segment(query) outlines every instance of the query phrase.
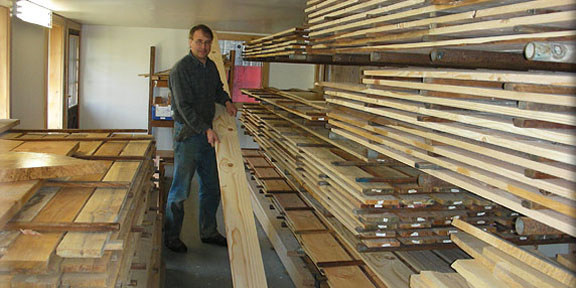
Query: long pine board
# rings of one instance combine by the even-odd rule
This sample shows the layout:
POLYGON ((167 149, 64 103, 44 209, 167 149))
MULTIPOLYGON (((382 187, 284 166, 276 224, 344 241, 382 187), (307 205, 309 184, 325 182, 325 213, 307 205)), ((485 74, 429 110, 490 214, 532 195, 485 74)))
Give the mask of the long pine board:
MULTIPOLYGON (((221 105, 216 105, 217 109, 215 118, 213 122, 213 126, 221 142, 215 146, 222 197, 222 206, 224 215, 233 283, 234 287, 250 287, 258 288, 267 286, 263 263, 251 204, 250 193, 247 182, 238 137, 235 118, 227 114, 221 105)), ((217 65, 221 79, 226 79, 225 71, 217 37, 215 37, 210 57, 217 65)), ((224 91, 229 91, 227 82, 223 81, 224 91)))
POLYGON ((576 286, 576 278, 574 273, 556 264, 549 260, 524 250, 509 242, 483 231, 479 228, 473 226, 459 219, 455 219, 452 224, 456 227, 497 248, 501 251, 508 254, 529 265, 560 282, 571 287, 576 286))

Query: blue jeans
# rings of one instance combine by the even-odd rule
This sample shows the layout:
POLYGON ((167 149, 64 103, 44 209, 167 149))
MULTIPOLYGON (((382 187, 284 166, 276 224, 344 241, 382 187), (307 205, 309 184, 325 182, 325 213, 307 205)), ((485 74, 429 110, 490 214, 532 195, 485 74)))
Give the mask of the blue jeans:
MULTIPOLYGON (((198 171, 199 179, 199 213, 200 235, 201 239, 217 236, 216 212, 220 201, 220 191, 215 152, 214 148, 210 146, 205 133, 199 133, 180 141, 174 141, 174 173, 172 185, 170 189, 166 205, 165 234, 165 239, 169 241, 174 240, 179 238, 182 227, 184 212, 184 201, 189 197, 191 182, 196 170, 198 171)), ((174 135, 178 135, 183 126, 175 120, 174 125, 174 135)))

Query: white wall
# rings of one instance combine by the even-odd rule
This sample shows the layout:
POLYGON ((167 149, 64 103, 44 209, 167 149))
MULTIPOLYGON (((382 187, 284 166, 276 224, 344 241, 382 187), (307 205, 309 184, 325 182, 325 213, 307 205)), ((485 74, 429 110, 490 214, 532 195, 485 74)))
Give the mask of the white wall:
POLYGON ((47 68, 45 47, 47 40, 44 27, 24 22, 15 17, 12 18, 11 61, 11 118, 20 119, 20 125, 15 128, 30 129, 40 129, 45 127, 45 91, 46 84, 45 80, 47 68))
MULTIPOLYGON (((82 59, 81 76, 80 127, 84 129, 97 128, 113 129, 132 128, 147 128, 148 110, 148 79, 137 75, 149 72, 149 64, 150 46, 156 46, 156 67, 157 71, 168 69, 187 53, 187 29, 170 29, 119 27, 84 25, 82 31, 81 55, 82 59)), ((160 89, 159 93, 166 96, 168 89, 160 89)))
POLYGON ((278 63, 271 63, 270 67, 269 86, 280 89, 284 89, 297 88, 306 90, 314 87, 314 69, 315 65, 309 64, 278 63))

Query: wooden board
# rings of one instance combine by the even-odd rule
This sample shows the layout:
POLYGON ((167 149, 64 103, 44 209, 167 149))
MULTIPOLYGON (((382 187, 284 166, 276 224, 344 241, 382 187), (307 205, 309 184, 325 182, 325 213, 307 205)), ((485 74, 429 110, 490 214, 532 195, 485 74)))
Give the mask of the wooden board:
POLYGON ((0 164, 0 182, 7 182, 31 180, 83 175, 99 173, 106 171, 106 167, 100 162, 77 159, 65 156, 54 154, 23 152, 6 152, 0 154, 0 158, 4 160, 0 164))
MULTIPOLYGON (((54 251, 64 233, 49 232, 38 235, 19 235, 9 249, 0 260, 0 270, 5 271, 33 272, 40 273, 47 271, 50 261, 54 255, 54 251), (29 248, 34 247, 34 249, 29 248)), ((85 201, 92 194, 92 189, 80 188, 65 188, 52 198, 45 208, 34 218, 33 222, 71 222, 83 206, 85 201)))
MULTIPOLYGON (((123 207, 128 190, 126 189, 111 189, 99 188, 94 191, 92 196, 74 222, 113 222, 118 221, 120 209, 123 207)), ((110 232, 99 232, 95 233, 77 232, 69 232, 62 240, 55 252, 61 257, 82 258, 98 258, 103 256, 105 245, 110 236, 110 232)), ((111 167, 102 181, 132 181, 140 165, 139 161, 117 161, 111 167)))
POLYGON ((454 219, 453 224, 454 226, 497 248, 503 252, 506 253, 531 266, 554 279, 566 285, 571 286, 576 285, 576 278, 574 273, 565 269, 558 264, 520 248, 513 244, 498 237, 483 231, 479 228, 473 226, 459 219, 454 219))
POLYGON ((22 141, 10 140, 6 140, 0 139, 0 153, 7 152, 22 144, 24 142, 22 141))
POLYGON ((305 211, 286 211, 285 213, 289 220, 292 226, 295 233, 307 231, 324 231, 327 229, 318 218, 313 211, 309 211, 303 210, 305 211))
POLYGON ((0 228, 4 226, 12 217, 18 213, 23 206, 41 186, 42 182, 37 180, 31 180, 33 181, 0 183, 0 228))
MULTIPOLYGON (((215 146, 222 197, 222 208, 224 215, 232 277, 233 287, 267 287, 264 269, 251 204, 250 196, 239 143, 235 118, 227 115, 222 105, 216 105, 217 109, 213 126, 221 142, 215 146)), ((227 79, 217 39, 213 39, 212 51, 210 57, 217 65, 221 79, 227 79)), ((229 91, 226 81, 223 80, 224 90, 229 91)))
POLYGON ((376 287, 359 267, 360 266, 346 266, 342 267, 329 267, 323 268, 325 274, 328 279, 328 282, 332 288, 343 288, 360 287, 367 288, 372 287, 376 287))
POLYGON ((274 198, 283 209, 298 208, 304 208, 309 207, 302 200, 298 195, 297 193, 278 193, 273 195, 274 198))
MULTIPOLYGON (((314 280, 311 272, 300 256, 288 254, 291 252, 295 252, 301 247, 292 233, 288 230, 282 227, 281 221, 276 218, 281 215, 275 210, 268 209, 267 205, 270 203, 267 197, 258 193, 254 182, 249 185, 251 192, 252 205, 254 209, 254 213, 273 246, 279 258, 296 287, 314 287, 314 280)), ((292 194, 277 194, 274 196, 283 196, 292 194)))
POLYGON ((315 263, 328 262, 340 262, 354 260, 344 249, 337 241, 334 236, 329 233, 315 233, 313 234, 304 234, 300 235, 304 248, 307 252, 307 253, 315 263))
POLYGON ((0 119, 0 133, 2 133, 18 125, 21 122, 17 119, 0 119))
POLYGON ((504 288, 508 287, 493 276, 491 272, 484 266, 475 260, 457 260, 451 265, 455 270, 467 280, 471 287, 478 288, 483 288, 487 287, 496 288, 504 288))
POLYGON ((66 156, 70 156, 77 150, 79 146, 78 142, 70 141, 65 141, 61 142, 55 141, 49 141, 45 142, 26 142, 13 149, 12 152, 31 152, 48 153, 62 155, 66 156))
POLYGON ((432 271, 422 271, 420 275, 421 275, 421 280, 430 287, 443 288, 468 288, 470 287, 467 282, 465 278, 456 273, 443 273, 432 271))

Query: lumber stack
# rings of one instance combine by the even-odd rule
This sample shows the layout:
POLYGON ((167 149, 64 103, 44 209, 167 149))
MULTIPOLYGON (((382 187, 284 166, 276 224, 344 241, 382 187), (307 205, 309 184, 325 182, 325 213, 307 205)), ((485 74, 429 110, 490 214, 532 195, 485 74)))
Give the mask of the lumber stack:
MULTIPOLYGON (((253 95, 265 104, 245 105, 242 120, 247 129, 268 153, 286 166, 289 172, 312 190, 312 194, 358 239, 356 246, 359 251, 395 250, 400 249, 432 249, 451 243, 449 234, 457 232, 450 224, 451 219, 460 218, 495 231, 497 222, 503 237, 520 241, 560 240, 563 236, 555 234, 520 236, 514 233, 514 220, 518 214, 474 195, 454 185, 422 172, 413 167, 431 169, 439 167, 432 163, 421 161, 411 167, 391 157, 381 157, 367 162, 352 155, 345 145, 333 145, 322 138, 310 136, 310 123, 304 123, 293 120, 299 116, 286 110, 280 111, 273 103, 279 101, 277 94, 273 97, 268 94, 245 90, 246 95, 253 95)), ((266 193, 294 192, 283 180, 264 178, 260 183, 266 193)), ((257 158, 261 163, 251 163, 256 167, 269 167, 270 163, 257 158)), ((265 176, 268 171, 255 170, 265 176)), ((354 114, 346 112, 347 117, 354 114)), ((314 128, 318 131, 323 128, 314 128)))
POLYGON ((248 60, 253 60, 276 57, 280 56, 285 57, 297 55, 305 55, 309 45, 308 34, 306 28, 296 27, 270 35, 250 41, 245 43, 245 48, 243 52, 243 57, 248 60))
POLYGON ((498 1, 488 0, 478 1, 413 0, 399 1, 385 0, 357 1, 353 0, 343 1, 326 0, 317 2, 307 8, 310 40, 312 44, 310 54, 364 53, 375 52, 400 52, 429 53, 431 49, 455 47, 484 51, 523 53, 527 43, 542 41, 569 41, 575 38, 573 23, 576 17, 573 2, 568 0, 498 1))
POLYGON ((69 176, 58 175, 56 179, 32 180, 27 182, 38 182, 29 198, 0 232, 0 283, 2 287, 106 287, 127 286, 154 287, 159 285, 160 263, 161 218, 158 214, 159 197, 157 191, 152 191, 151 177, 154 171, 152 159, 155 152, 154 140, 150 136, 133 134, 128 130, 86 130, 74 132, 74 130, 49 130, 41 131, 11 130, 1 135, 2 148, 11 151, 25 151, 31 153, 53 153, 92 161, 105 168, 85 175, 69 176))
POLYGON ((455 220, 453 224, 464 232, 450 236, 455 243, 475 259, 457 260, 451 265, 458 273, 447 273, 425 272, 411 277, 411 287, 521 287, 573 287, 576 283, 576 274, 574 270, 564 266, 560 263, 543 255, 534 250, 524 249, 460 220, 455 220))
MULTIPOLYGON (((319 270, 318 274, 324 276, 331 287, 349 287, 357 284, 363 287, 386 287, 378 282, 370 268, 361 267, 362 262, 349 252, 350 247, 346 246, 315 212, 313 207, 304 200, 283 175, 263 154, 256 150, 243 150, 247 167, 253 176, 254 183, 274 183, 269 181, 275 180, 286 185, 282 192, 268 192, 264 195, 271 200, 264 199, 267 203, 266 207, 272 205, 278 212, 298 242, 292 253, 297 253, 297 248, 301 246, 307 257, 315 266, 319 270), (264 166, 267 162, 271 166, 264 166)), ((301 278, 301 275, 294 275, 296 271, 288 271, 293 279, 301 278)), ((262 196, 257 195, 257 189, 253 189, 253 197, 257 198, 262 196)), ((266 187, 262 184, 256 184, 260 187, 269 191, 270 187, 266 187)), ((277 219, 265 219, 259 221, 277 221, 277 219)), ((300 284, 302 280, 293 282, 300 284)), ((311 274, 305 271, 300 273, 311 274)), ((279 257, 287 257, 284 254, 279 257)))
POLYGON ((408 69, 365 70, 363 84, 324 82, 326 100, 332 108, 328 115, 332 131, 378 152, 468 190, 539 221, 572 236, 576 235, 574 191, 574 144, 573 130, 576 119, 574 115, 574 89, 573 74, 561 73, 425 69, 408 69), (421 166, 422 162, 433 164, 444 169, 427 169, 421 166))

